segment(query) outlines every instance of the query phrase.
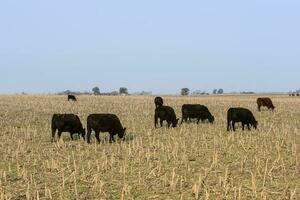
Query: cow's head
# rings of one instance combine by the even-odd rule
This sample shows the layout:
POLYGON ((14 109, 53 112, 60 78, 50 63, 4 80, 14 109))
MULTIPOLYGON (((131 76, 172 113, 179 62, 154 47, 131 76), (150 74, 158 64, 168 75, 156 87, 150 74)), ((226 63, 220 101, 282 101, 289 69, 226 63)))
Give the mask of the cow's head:
POLYGON ((210 123, 214 123, 215 118, 213 118, 215 117, 211 115, 208 120, 209 120, 210 123))
POLYGON ((124 128, 122 129, 121 130, 118 134, 118 137, 121 138, 125 137, 126 133, 125 134, 126 128, 124 128))
POLYGON ((172 123, 172 127, 175 128, 177 126, 179 119, 178 117, 177 119, 175 119, 172 123))
POLYGON ((256 129, 257 129, 258 121, 255 120, 252 124, 252 126, 256 129))

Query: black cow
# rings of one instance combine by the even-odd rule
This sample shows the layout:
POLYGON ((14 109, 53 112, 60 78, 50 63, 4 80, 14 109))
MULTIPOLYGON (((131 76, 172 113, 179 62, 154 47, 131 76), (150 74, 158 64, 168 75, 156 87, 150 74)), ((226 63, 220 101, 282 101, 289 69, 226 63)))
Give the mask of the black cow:
POLYGON ((159 117, 160 119, 160 124, 162 128, 163 122, 165 120, 166 120, 168 124, 168 129, 172 124, 172 127, 176 127, 178 123, 179 118, 176 118, 176 115, 173 108, 168 106, 160 106, 155 109, 155 114, 154 118, 155 128, 157 127, 158 119, 159 117))
POLYGON ((100 143, 100 132, 109 132, 110 136, 109 140, 110 144, 112 141, 115 142, 114 137, 114 135, 118 134, 119 138, 123 138, 125 135, 126 128, 123 128, 122 124, 121 124, 119 119, 116 115, 112 114, 92 114, 88 116, 87 121, 87 142, 90 143, 90 138, 92 130, 93 131, 95 131, 95 136, 98 142, 100 143))
POLYGON ((234 132, 235 130, 235 123, 237 122, 241 122, 242 124, 242 130, 244 130, 244 126, 247 125, 248 129, 251 130, 250 127, 250 125, 257 129, 258 122, 256 120, 251 111, 245 108, 242 108, 238 107, 236 108, 230 108, 227 113, 227 131, 233 129, 234 132))
POLYGON ((53 114, 51 127, 52 131, 52 143, 55 139, 55 134, 57 129, 58 131, 58 139, 60 139, 62 132, 69 132, 72 140, 73 140, 73 134, 77 134, 76 133, 82 136, 84 140, 85 134, 85 129, 84 129, 80 120, 78 116, 73 114, 53 114))
POLYGON ((188 119, 197 119, 197 125, 201 119, 201 121, 207 120, 211 123, 215 122, 214 121, 214 117, 210 112, 206 106, 198 104, 184 104, 182 107, 182 123, 184 120, 186 123, 188 119))
POLYGON ((73 95, 68 95, 68 101, 73 100, 73 101, 77 101, 76 97, 73 95))
POLYGON ((163 105, 163 98, 161 97, 155 97, 154 101, 155 105, 156 108, 163 105))

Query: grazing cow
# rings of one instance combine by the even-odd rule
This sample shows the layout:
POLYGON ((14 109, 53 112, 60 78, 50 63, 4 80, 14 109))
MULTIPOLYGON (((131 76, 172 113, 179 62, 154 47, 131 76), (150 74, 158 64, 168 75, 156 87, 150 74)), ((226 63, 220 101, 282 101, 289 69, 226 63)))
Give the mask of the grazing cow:
POLYGON ((72 100, 73 101, 77 101, 76 97, 73 95, 68 95, 68 101, 72 100))
POLYGON ((275 108, 273 104, 271 99, 267 97, 263 97, 265 98, 259 98, 257 99, 258 111, 262 111, 261 110, 262 105, 263 107, 267 107, 269 109, 274 110, 275 108))
POLYGON ((85 134, 85 129, 84 129, 80 120, 78 116, 73 114, 53 114, 51 127, 52 131, 52 143, 55 139, 55 134, 57 129, 58 131, 58 139, 60 139, 62 132, 69 132, 72 140, 73 140, 73 134, 81 134, 84 140, 85 134))
POLYGON ((293 96, 295 96, 294 92, 292 95, 293 96))
POLYGON ((198 104, 184 104, 182 107, 182 123, 183 121, 187 122, 188 119, 192 119, 196 118, 197 120, 197 125, 199 122, 201 118, 201 121, 207 120, 211 123, 215 122, 214 121, 214 116, 212 116, 210 112, 206 106, 198 104))
POLYGON ((244 130, 244 126, 247 125, 248 129, 251 130, 250 127, 250 125, 256 129, 257 129, 258 122, 256 120, 251 111, 245 108, 241 108, 237 107, 239 108, 230 108, 227 113, 227 131, 231 130, 235 131, 235 123, 237 122, 241 122, 242 124, 242 130, 244 130))
POLYGON ((163 105, 163 98, 161 97, 155 97, 154 101, 155 105, 156 108, 163 105))
POLYGON ((296 96, 300 96, 299 92, 298 94, 297 92, 296 96))
POLYGON ((108 132, 110 135, 109 142, 115 142, 114 137, 114 135, 118 134, 119 138, 123 138, 125 135, 126 128, 123 128, 122 124, 121 124, 119 119, 116 115, 112 114, 92 114, 88 116, 87 121, 87 142, 90 143, 90 138, 92 130, 93 131, 95 131, 95 136, 98 142, 100 143, 100 132, 108 132))
POLYGON ((179 118, 176 118, 176 115, 173 108, 168 106, 160 106, 155 109, 154 123, 155 121, 155 128, 157 127, 158 119, 159 117, 160 119, 160 124, 162 128, 163 122, 165 120, 166 120, 168 124, 168 129, 172 124, 172 127, 176 127, 178 123, 179 118))

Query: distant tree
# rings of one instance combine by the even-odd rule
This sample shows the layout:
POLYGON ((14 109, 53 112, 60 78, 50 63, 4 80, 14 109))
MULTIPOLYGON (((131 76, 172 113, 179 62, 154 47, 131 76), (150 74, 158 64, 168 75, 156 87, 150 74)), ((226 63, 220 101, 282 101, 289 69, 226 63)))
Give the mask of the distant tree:
POLYGON ((136 95, 143 95, 148 96, 146 95, 150 95, 153 93, 150 91, 140 91, 142 92, 137 92, 136 95))
POLYGON ((182 96, 186 96, 189 95, 190 90, 187 88, 182 88, 181 90, 181 94, 182 96))
POLYGON ((217 94, 217 91, 219 90, 215 89, 213 90, 213 94, 217 94))
POLYGON ((196 90, 192 92, 192 95, 197 96, 198 95, 202 95, 203 92, 200 90, 196 90))
POLYGON ((219 94, 223 94, 224 93, 223 89, 219 89, 217 93, 219 94))
POLYGON ((110 95, 117 96, 115 95, 119 95, 119 93, 117 91, 114 91, 110 92, 110 95))
POLYGON ((120 87, 119 92, 121 94, 128 94, 128 89, 125 87, 120 87))
POLYGON ((94 95, 100 95, 100 91, 99 87, 95 86, 97 87, 92 88, 92 92, 93 90, 94 95))

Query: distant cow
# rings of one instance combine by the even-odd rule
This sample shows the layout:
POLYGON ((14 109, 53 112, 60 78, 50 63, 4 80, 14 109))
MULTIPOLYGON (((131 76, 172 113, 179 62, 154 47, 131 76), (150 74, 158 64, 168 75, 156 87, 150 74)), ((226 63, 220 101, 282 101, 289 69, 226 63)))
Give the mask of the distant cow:
POLYGON ((211 123, 215 122, 214 121, 214 117, 210 112, 206 106, 198 104, 184 104, 182 107, 182 123, 184 120, 186 123, 188 119, 197 119, 197 123, 199 123, 200 119, 202 121, 207 120, 211 123))
POLYGON ((163 105, 163 98, 161 97, 155 97, 154 101, 155 105, 156 108, 163 105))
POLYGON ((274 110, 275 108, 273 104, 271 99, 267 97, 263 97, 265 98, 258 98, 257 101, 258 110, 261 111, 261 107, 267 107, 269 109, 274 110))
POLYGON ((126 128, 123 128, 122 124, 121 124, 119 119, 116 115, 112 114, 92 114, 88 116, 87 121, 87 142, 90 143, 90 138, 92 130, 93 131, 95 131, 95 136, 98 142, 100 143, 100 132, 108 132, 110 135, 109 142, 115 142, 114 137, 114 135, 118 134, 119 138, 123 138, 125 135, 126 128))
POLYGON ((297 92, 296 96, 300 96, 299 92, 298 94, 297 92))
POLYGON ((157 127, 158 119, 159 117, 160 121, 160 124, 162 128, 163 122, 164 121, 166 120, 168 124, 168 129, 172 124, 172 127, 176 127, 178 123, 179 119, 177 118, 173 108, 168 106, 160 106, 155 109, 155 114, 154 118, 155 128, 157 127))
POLYGON ((69 132, 72 140, 73 140, 73 134, 77 134, 76 133, 82 136, 84 140, 85 134, 85 129, 84 129, 80 120, 78 116, 73 114, 54 114, 52 118, 52 122, 51 126, 52 132, 52 143, 55 139, 55 134, 57 129, 58 131, 58 139, 60 139, 62 132, 69 132))
POLYGON ((244 130, 244 126, 247 125, 248 129, 251 130, 250 127, 250 125, 256 129, 257 129, 258 122, 256 120, 251 111, 245 108, 241 108, 237 107, 239 108, 230 108, 227 113, 227 131, 231 130, 235 131, 235 123, 237 122, 241 122, 242 124, 242 130, 244 130))
POLYGON ((76 97, 73 95, 68 95, 68 101, 72 100, 73 101, 77 101, 76 97))

